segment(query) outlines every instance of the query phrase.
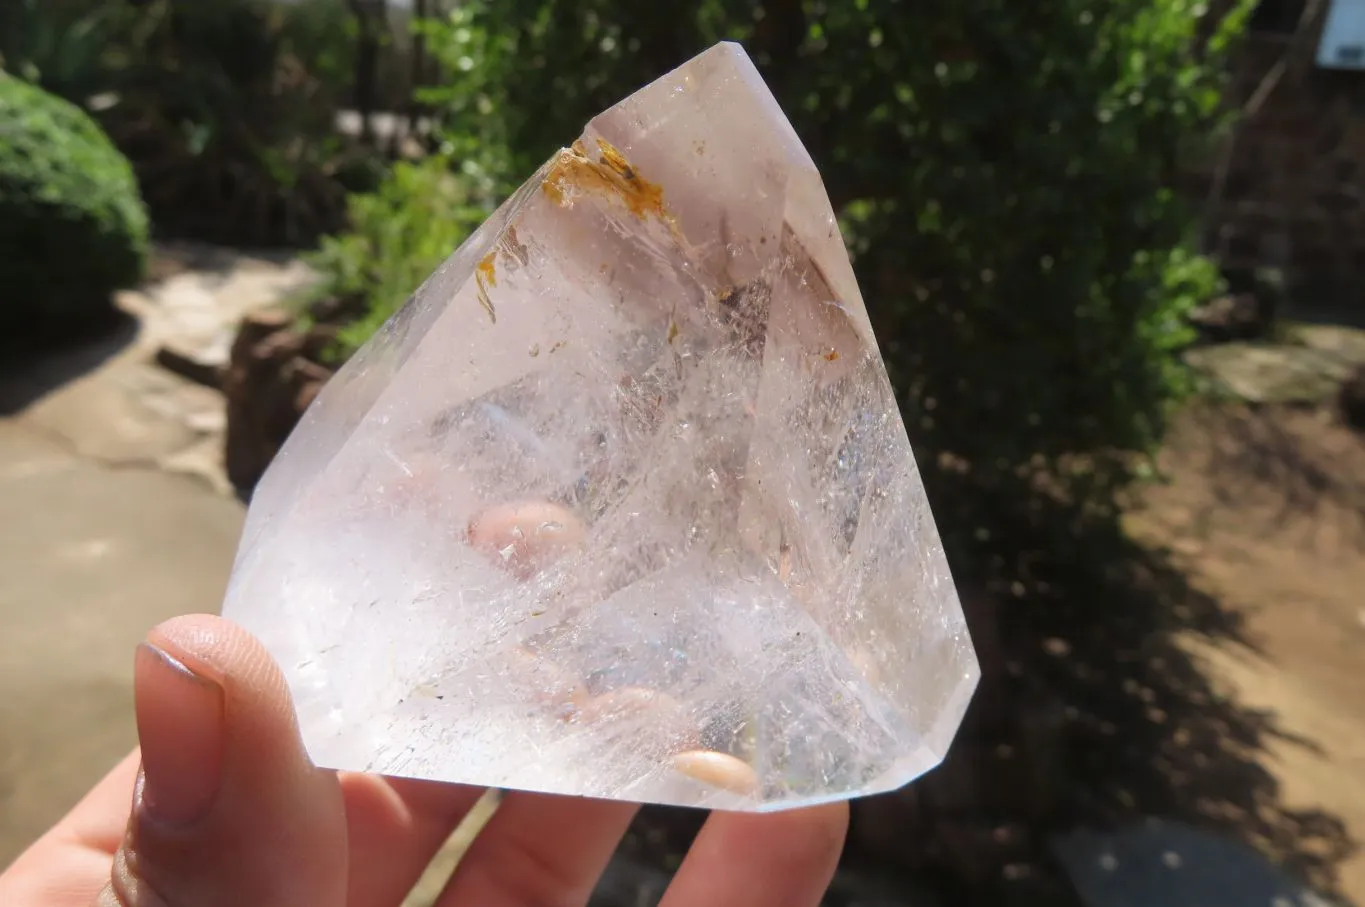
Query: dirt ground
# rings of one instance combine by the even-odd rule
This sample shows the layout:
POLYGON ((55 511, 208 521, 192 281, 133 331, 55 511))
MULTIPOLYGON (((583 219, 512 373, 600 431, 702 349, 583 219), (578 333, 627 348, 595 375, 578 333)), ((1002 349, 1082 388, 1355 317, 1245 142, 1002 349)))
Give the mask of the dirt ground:
MULTIPOLYGON (((1365 708, 1365 438, 1340 425, 1329 410, 1231 405, 1200 407, 1181 418, 1162 458, 1169 482, 1149 489, 1128 520, 1131 534, 1146 545, 1165 548, 1188 582, 1222 609, 1221 629, 1210 633, 1193 626, 1179 635, 1181 644, 1211 680, 1212 694, 1235 702, 1240 716, 1257 719, 1253 735, 1226 732, 1264 774, 1226 779, 1254 791, 1252 798, 1205 797, 1209 811, 1243 809, 1254 815, 1218 817, 1241 826, 1252 841, 1279 861, 1289 863, 1323 889, 1355 904, 1365 904, 1365 708)), ((1244 773, 1248 763, 1239 758, 1228 765, 1244 773)))

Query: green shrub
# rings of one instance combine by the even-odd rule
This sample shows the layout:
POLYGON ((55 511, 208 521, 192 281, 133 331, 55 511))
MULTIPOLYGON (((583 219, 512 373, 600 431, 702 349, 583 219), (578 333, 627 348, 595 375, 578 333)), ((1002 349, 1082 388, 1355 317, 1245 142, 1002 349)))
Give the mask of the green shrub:
POLYGON ((342 330, 334 357, 343 359, 366 341, 483 219, 488 209, 470 189, 470 181, 459 176, 444 159, 433 157, 419 163, 399 162, 375 193, 351 195, 348 207, 350 230, 339 236, 326 238, 309 262, 324 276, 313 294, 313 299, 359 315, 342 330))
POLYGON ((1221 89, 1227 48, 1246 17, 1247 1, 1217 22, 1194 0, 1061 0, 1036 4, 1001 0, 850 0, 836 3, 717 0, 650 6, 622 0, 468 0, 447 19, 427 27, 428 46, 449 68, 443 87, 426 96, 443 110, 447 148, 507 191, 553 151, 576 136, 586 118, 720 38, 743 41, 819 164, 837 210, 945 532, 955 553, 992 555, 998 514, 1046 494, 1092 513, 1112 515, 1117 495, 1161 437, 1168 413, 1188 387, 1175 352, 1190 340, 1185 311, 1218 289, 1217 271, 1192 246, 1196 218, 1171 188, 1183 163, 1200 154, 1222 120, 1221 89))
POLYGON ((99 126, 77 107, 24 82, 0 73, 0 285, 7 323, 22 330, 71 325, 70 321, 109 311, 111 291, 136 283, 144 271, 149 225, 129 163, 112 145, 99 126))

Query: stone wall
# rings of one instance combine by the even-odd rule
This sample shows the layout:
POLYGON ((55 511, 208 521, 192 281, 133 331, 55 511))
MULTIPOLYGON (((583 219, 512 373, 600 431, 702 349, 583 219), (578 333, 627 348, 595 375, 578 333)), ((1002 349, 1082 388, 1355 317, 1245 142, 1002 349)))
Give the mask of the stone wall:
POLYGON ((1209 163, 1197 183, 1207 202, 1208 247, 1228 268, 1265 267, 1279 268, 1292 285, 1324 305, 1360 307, 1365 295, 1365 171, 1365 73, 1318 69, 1314 61, 1327 7, 1325 0, 1262 0, 1249 35, 1235 60, 1232 99, 1245 113, 1222 150, 1209 163))

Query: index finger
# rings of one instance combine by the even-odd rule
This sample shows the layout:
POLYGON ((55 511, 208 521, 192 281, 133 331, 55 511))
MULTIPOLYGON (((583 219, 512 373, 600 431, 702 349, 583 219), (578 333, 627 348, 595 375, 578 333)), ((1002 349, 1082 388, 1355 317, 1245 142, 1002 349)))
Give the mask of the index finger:
POLYGON ((348 907, 390 907, 401 902, 448 838, 484 793, 484 788, 356 773, 340 773, 340 781, 345 802, 350 854, 348 907))
POLYGON ((845 802, 809 808, 769 814, 715 812, 708 818, 659 907, 818 907, 838 865, 848 825, 849 809, 845 802))

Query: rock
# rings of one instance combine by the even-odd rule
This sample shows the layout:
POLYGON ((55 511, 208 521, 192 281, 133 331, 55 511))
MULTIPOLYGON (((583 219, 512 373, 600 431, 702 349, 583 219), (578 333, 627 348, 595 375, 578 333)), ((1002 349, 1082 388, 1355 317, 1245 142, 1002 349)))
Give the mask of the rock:
POLYGON ((1194 310, 1189 318, 1205 341, 1212 342, 1253 339, 1264 336, 1270 328, 1273 318, 1273 307, 1264 303, 1260 297, 1253 293, 1235 293, 1217 298, 1194 310))
POLYGON ((239 326, 234 346, 253 345, 273 335, 290 327, 294 322, 294 318, 288 313, 276 310, 267 310, 249 314, 243 318, 239 326))
POLYGON ((156 247, 156 278, 135 291, 119 294, 119 306, 140 320, 144 339, 156 347, 155 361, 159 365, 196 383, 218 389, 227 368, 237 326, 243 317, 281 304, 287 299, 299 297, 318 279, 311 268, 295 257, 272 259, 224 248, 187 244, 156 247))
POLYGON ((247 496, 332 372, 302 356, 308 337, 292 328, 295 319, 286 312, 264 311, 245 316, 232 346, 222 384, 227 402, 227 426, 225 448, 225 465, 229 481, 242 494, 247 496))
POLYGON ((222 362, 215 361, 216 357, 204 356, 202 350, 184 348, 172 343, 166 343, 158 348, 155 355, 155 363, 171 372, 203 386, 217 389, 221 387, 224 369, 222 362))
POLYGON ((1207 905, 1274 905, 1278 907, 1326 907, 1327 901, 1241 843, 1177 823, 1150 819, 1112 832, 1076 831, 1054 840, 1053 849, 1087 907, 1203 907, 1207 905))
POLYGON ((289 377, 291 386, 294 390, 294 408, 300 416, 312 403, 331 376, 332 371, 306 358, 299 356, 292 359, 289 377))
POLYGON ((338 340, 339 330, 334 324, 315 324, 307 333, 303 349, 303 355, 316 362, 323 361, 338 340))
POLYGON ((1185 355, 1189 364, 1207 375, 1226 392, 1251 403, 1312 405, 1331 402, 1335 398, 1341 402, 1343 414, 1348 413, 1343 395, 1352 378, 1365 363, 1365 330, 1341 325, 1319 324, 1297 324, 1285 327, 1286 341, 1281 343, 1251 342, 1233 342, 1189 350, 1185 355))
POLYGON ((1333 324, 1300 324, 1294 326, 1292 333, 1294 341, 1300 345, 1319 352, 1327 358, 1339 361, 1348 365, 1365 364, 1365 330, 1355 327, 1333 324))
POLYGON ((1185 355, 1189 364, 1207 375, 1226 392, 1249 403, 1317 404, 1330 400, 1351 368, 1341 358, 1312 347, 1235 342, 1189 350, 1185 355))
POLYGON ((1355 368, 1351 375, 1342 383, 1338 397, 1338 404, 1343 418, 1347 424, 1358 431, 1365 432, 1365 364, 1355 368))

